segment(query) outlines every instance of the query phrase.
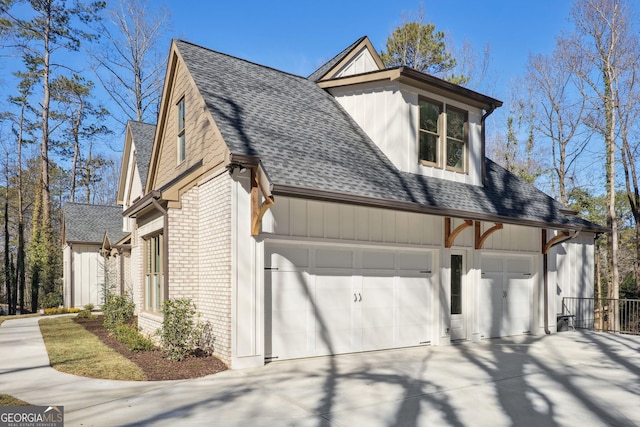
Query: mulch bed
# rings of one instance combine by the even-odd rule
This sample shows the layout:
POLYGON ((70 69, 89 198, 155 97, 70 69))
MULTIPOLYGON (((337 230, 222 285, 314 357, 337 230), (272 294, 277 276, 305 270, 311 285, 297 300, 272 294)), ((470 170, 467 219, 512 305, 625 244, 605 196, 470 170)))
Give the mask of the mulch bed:
POLYGON ((97 316, 91 319, 75 318, 76 322, 95 335, 104 343, 140 367, 150 381, 186 379, 195 378, 217 373, 227 369, 226 365, 214 356, 195 355, 177 363, 165 357, 160 350, 132 352, 123 344, 112 336, 110 332, 103 326, 103 316, 97 316))

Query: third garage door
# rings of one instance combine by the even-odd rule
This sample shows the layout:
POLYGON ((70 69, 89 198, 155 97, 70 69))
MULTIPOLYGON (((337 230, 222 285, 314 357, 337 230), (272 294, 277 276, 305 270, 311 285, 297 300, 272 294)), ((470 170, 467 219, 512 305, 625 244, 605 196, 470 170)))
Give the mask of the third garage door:
POLYGON ((266 258, 265 305, 265 351, 267 358, 283 359, 402 347, 429 343, 431 339, 433 286, 432 281, 432 254, 427 251, 356 250, 346 249, 276 245, 268 247, 266 258))

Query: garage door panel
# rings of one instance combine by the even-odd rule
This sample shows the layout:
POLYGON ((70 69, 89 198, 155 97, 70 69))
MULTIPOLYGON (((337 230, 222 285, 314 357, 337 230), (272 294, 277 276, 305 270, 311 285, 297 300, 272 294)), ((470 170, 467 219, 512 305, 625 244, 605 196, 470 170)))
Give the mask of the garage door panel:
POLYGON ((485 273, 481 281, 480 294, 480 319, 482 327, 481 335, 486 338, 490 338, 502 336, 502 322, 503 300, 504 291, 503 290, 503 274, 499 273, 485 273))
POLYGON ((419 345, 417 344, 431 341, 431 326, 432 306, 431 302, 433 289, 429 277, 424 275, 415 277, 402 277, 398 286, 397 291, 398 296, 397 301, 398 310, 397 319, 397 327, 398 345, 419 345))
POLYGON ((353 299, 352 284, 353 278, 345 272, 339 272, 331 273, 325 272, 315 276, 315 291, 312 310, 312 314, 315 318, 316 329, 315 334, 315 343, 319 354, 329 354, 349 351, 351 347, 351 339, 353 299))
POLYGON ((272 271, 270 275, 271 279, 265 295, 266 300, 273 302, 266 310, 267 319, 265 327, 272 332, 272 341, 266 343, 265 353, 269 355, 276 354, 282 357, 300 357, 308 353, 309 318, 309 297, 310 291, 308 274, 304 272, 288 272, 272 271))

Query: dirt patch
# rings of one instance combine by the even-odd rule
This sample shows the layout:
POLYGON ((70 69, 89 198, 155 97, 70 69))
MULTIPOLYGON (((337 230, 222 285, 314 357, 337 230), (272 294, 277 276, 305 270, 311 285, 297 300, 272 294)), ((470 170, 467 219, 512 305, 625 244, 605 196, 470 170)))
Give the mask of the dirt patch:
POLYGON ((95 335, 104 343, 140 367, 150 381, 185 379, 196 378, 220 372, 227 369, 226 365, 216 357, 202 355, 192 356, 180 362, 176 362, 164 357, 162 352, 158 350, 135 352, 130 351, 126 346, 113 337, 109 331, 103 327, 103 316, 98 316, 92 319, 76 318, 76 322, 95 335))

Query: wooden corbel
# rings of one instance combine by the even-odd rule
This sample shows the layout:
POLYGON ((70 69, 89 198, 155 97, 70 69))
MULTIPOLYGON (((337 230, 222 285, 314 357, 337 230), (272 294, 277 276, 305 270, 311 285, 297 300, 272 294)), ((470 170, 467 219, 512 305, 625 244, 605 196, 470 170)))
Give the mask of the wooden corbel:
POLYGON ((475 221, 475 250, 481 250, 486 240, 490 235, 499 230, 503 229, 503 223, 494 223, 494 226, 488 229, 483 233, 481 231, 481 221, 475 221))
POLYGON ((452 228, 451 221, 451 217, 445 217, 445 247, 450 248, 453 244, 458 234, 459 234, 464 230, 469 227, 473 225, 473 220, 466 220, 452 231, 451 226, 452 228))
POLYGON ((547 254, 550 249, 557 244, 562 242, 562 241, 566 240, 570 237, 570 233, 567 231, 563 231, 559 234, 554 237, 547 242, 547 230, 542 229, 542 254, 547 254))
POLYGON ((257 171, 257 168, 251 168, 251 229, 252 236, 257 236, 260 232, 262 219, 267 210, 275 203, 272 195, 271 195, 264 189, 262 180, 260 179, 260 175, 257 171), (264 200, 261 204, 259 201, 259 193, 261 192, 264 200))

